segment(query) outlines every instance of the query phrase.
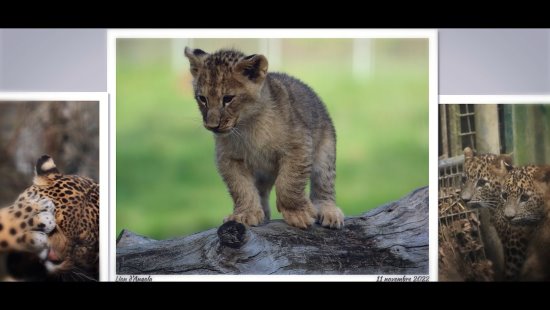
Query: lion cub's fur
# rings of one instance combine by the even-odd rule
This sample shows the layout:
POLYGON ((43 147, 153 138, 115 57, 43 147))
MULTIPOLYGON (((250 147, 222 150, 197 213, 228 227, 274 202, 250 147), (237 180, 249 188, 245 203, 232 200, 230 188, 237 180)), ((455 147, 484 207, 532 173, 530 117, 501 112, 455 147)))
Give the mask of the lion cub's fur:
POLYGON ((301 228, 308 228, 316 219, 325 227, 342 228, 344 217, 342 211, 336 206, 334 189, 336 149, 335 129, 324 105, 312 89, 299 80, 284 74, 267 72, 269 61, 262 55, 246 55, 234 50, 222 50, 209 54, 199 49, 185 48, 185 55, 189 59, 195 95, 206 128, 214 132, 217 166, 234 202, 234 212, 225 220, 233 220, 249 225, 258 225, 269 218, 269 194, 274 185, 277 197, 277 207, 288 224, 301 228), (311 183, 311 191, 308 199, 305 192, 308 179, 311 183))

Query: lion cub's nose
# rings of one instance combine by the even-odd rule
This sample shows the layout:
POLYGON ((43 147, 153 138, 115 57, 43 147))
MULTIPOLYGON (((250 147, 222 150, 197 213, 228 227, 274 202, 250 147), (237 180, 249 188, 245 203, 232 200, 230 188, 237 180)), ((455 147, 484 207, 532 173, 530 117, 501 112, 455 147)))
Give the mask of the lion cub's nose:
POLYGON ((210 124, 206 123, 205 126, 208 130, 210 130, 214 132, 218 132, 219 130, 219 124, 210 124))

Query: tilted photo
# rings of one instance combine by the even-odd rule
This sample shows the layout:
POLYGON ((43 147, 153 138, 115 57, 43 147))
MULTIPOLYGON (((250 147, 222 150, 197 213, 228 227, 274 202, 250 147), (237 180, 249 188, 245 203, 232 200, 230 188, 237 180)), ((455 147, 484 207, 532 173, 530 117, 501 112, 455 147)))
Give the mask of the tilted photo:
POLYGON ((0 104, 0 201, 0 281, 99 281, 99 101, 10 101, 2 100, 0 104))

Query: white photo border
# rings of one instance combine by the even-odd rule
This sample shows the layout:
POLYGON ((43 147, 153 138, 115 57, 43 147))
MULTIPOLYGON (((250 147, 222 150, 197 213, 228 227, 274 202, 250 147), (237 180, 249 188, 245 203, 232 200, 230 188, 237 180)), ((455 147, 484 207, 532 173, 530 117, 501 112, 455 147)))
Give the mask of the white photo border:
POLYGON ((440 95, 439 100, 440 104, 539 104, 550 103, 550 95, 440 95))
POLYGON ((0 92, 0 102, 17 101, 83 101, 98 102, 99 108, 99 174, 100 196, 100 208, 99 219, 100 225, 99 230, 100 242, 99 247, 100 253, 100 281, 108 281, 109 277, 109 242, 111 241, 109 237, 109 174, 109 159, 108 155, 109 141, 109 98, 107 92, 0 92))
MULTIPOLYGON (((110 133, 110 195, 110 250, 109 279, 113 281, 117 280, 116 269, 116 244, 114 235, 116 228, 116 103, 116 40, 131 38, 163 38, 167 39, 188 38, 355 38, 399 38, 408 39, 413 38, 428 39, 429 61, 429 122, 430 133, 435 130, 437 138, 438 76, 438 33, 436 29, 269 29, 115 29, 109 29, 107 35, 107 87, 112 100, 110 107, 110 128, 114 129, 110 133)), ((336 276, 322 275, 292 275, 284 276, 262 275, 217 275, 213 276, 193 275, 156 275, 150 277, 155 281, 377 281, 378 275, 340 275, 336 276)), ((429 275, 430 281, 437 281, 437 259, 438 255, 437 224, 437 170, 434 165, 429 164, 430 187, 429 204, 429 275)), ((437 139, 431 138, 429 144, 429 163, 437 163, 437 139)), ((400 275, 386 275, 390 277, 396 277, 400 275)), ((412 278, 414 274, 406 276, 412 278)))

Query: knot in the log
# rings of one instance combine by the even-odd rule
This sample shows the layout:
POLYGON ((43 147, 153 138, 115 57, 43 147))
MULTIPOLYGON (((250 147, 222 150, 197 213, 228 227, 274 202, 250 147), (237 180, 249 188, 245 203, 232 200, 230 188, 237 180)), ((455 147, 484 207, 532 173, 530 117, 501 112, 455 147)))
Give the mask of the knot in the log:
POLYGON ((217 233, 221 245, 235 249, 241 248, 248 240, 249 238, 246 226, 244 224, 233 221, 228 221, 222 225, 218 228, 217 233))

